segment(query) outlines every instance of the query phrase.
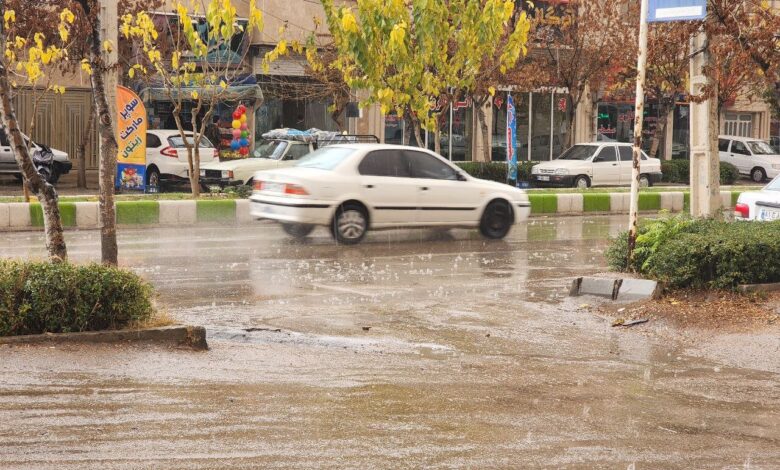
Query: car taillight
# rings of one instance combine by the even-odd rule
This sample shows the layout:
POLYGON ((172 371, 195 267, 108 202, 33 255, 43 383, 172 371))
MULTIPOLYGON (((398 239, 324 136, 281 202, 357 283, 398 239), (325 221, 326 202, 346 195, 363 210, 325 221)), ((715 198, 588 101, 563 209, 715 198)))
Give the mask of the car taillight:
POLYGON ((750 209, 748 205, 746 204, 741 203, 737 203, 735 207, 735 215, 742 218, 747 219, 749 219, 750 215, 750 209))
POLYGON ((263 190, 264 182, 262 181, 257 180, 253 180, 253 189, 257 191, 261 191, 263 190))
POLYGON ((309 193, 301 186, 293 184, 286 184, 285 186, 284 193, 290 195, 309 195, 309 193))
POLYGON ((166 147, 161 150, 161 154, 165 156, 174 158, 178 158, 178 154, 175 148, 169 146, 167 147, 166 147))

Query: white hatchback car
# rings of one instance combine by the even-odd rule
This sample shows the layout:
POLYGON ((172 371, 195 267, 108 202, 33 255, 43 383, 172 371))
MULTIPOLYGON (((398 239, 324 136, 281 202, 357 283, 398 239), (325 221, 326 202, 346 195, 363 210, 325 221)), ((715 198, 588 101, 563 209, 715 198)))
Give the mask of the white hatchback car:
MULTIPOLYGON (((146 185, 159 187, 160 183, 182 181, 189 177, 189 169, 187 151, 179 130, 161 130, 155 129, 147 131, 146 170, 146 185)), ((199 153, 201 165, 216 161, 218 157, 218 151, 206 137, 201 136, 199 153)), ((183 132, 190 142, 194 142, 192 132, 183 132)))
POLYGON ((757 139, 732 136, 719 136, 719 157, 721 162, 727 162, 736 166, 740 174, 748 176, 756 183, 764 182, 768 178, 773 178, 780 174, 780 154, 768 143, 757 139))
MULTIPOLYGON (((585 188, 597 186, 630 185, 632 173, 632 145, 628 143, 608 142, 577 144, 569 148, 555 160, 536 165, 532 168, 531 183, 536 186, 543 187, 548 186, 585 188)), ((643 151, 640 166, 640 186, 647 187, 661 180, 662 176, 660 159, 650 158, 643 151)))
POLYGON ((745 192, 739 196, 735 209, 735 218, 743 220, 754 220, 767 221, 780 220, 780 176, 776 176, 766 187, 759 191, 745 192))
POLYGON ((503 184, 474 178, 434 153, 424 149, 380 144, 340 144, 320 149, 301 159, 294 167, 258 172, 254 175, 250 214, 256 218, 278 221, 289 235, 301 238, 307 236, 316 225, 329 227, 338 243, 353 244, 360 242, 368 230, 409 227, 478 228, 485 238, 500 239, 507 235, 512 225, 526 220, 530 213, 530 204, 525 191, 503 184))

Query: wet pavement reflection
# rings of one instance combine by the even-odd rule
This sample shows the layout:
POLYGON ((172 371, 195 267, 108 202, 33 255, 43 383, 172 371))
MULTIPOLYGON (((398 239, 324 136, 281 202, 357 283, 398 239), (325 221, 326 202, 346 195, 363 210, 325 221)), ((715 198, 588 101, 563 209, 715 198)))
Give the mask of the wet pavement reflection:
MULTIPOLYGON (((503 241, 487 242, 468 230, 375 232, 359 247, 337 247, 323 229, 301 242, 290 241, 273 225, 121 230, 121 263, 152 282, 159 293, 159 305, 180 321, 207 326, 212 350, 202 354, 144 346, 0 348, 0 468, 397 468, 443 467, 488 468, 780 468, 780 387, 776 373, 730 367, 708 359, 688 356, 679 344, 609 327, 609 323, 578 308, 584 300, 565 297, 571 277, 605 271, 603 252, 609 238, 625 227, 626 217, 536 218, 503 241)), ((43 254, 40 234, 3 234, 0 257, 39 257, 43 254)), ((67 241, 73 261, 95 260, 99 255, 97 232, 69 232, 67 241)))

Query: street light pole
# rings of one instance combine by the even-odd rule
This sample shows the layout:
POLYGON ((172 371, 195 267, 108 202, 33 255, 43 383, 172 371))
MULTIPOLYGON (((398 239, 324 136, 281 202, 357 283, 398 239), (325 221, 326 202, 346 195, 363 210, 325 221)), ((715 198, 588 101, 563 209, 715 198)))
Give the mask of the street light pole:
POLYGON ((635 100, 634 127, 634 136, 632 158, 632 177, 630 199, 628 251, 628 259, 631 259, 636 241, 638 226, 638 211, 641 152, 644 107, 645 103, 644 93, 646 73, 647 57, 648 27, 647 17, 648 7, 648 0, 641 0, 639 44, 635 100))

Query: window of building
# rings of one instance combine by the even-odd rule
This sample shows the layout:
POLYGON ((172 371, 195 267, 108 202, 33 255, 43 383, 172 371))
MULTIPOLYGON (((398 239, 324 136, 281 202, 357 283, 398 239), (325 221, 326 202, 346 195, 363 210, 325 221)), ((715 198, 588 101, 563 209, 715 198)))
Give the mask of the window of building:
POLYGON ((752 137, 752 124, 753 118, 751 113, 726 113, 724 117, 722 133, 726 135, 745 137, 752 137))
POLYGON ((689 138, 690 132, 690 127, 689 116, 690 108, 688 104, 678 104, 675 106, 673 119, 672 148, 671 159, 689 159, 689 148, 690 142, 689 138))

